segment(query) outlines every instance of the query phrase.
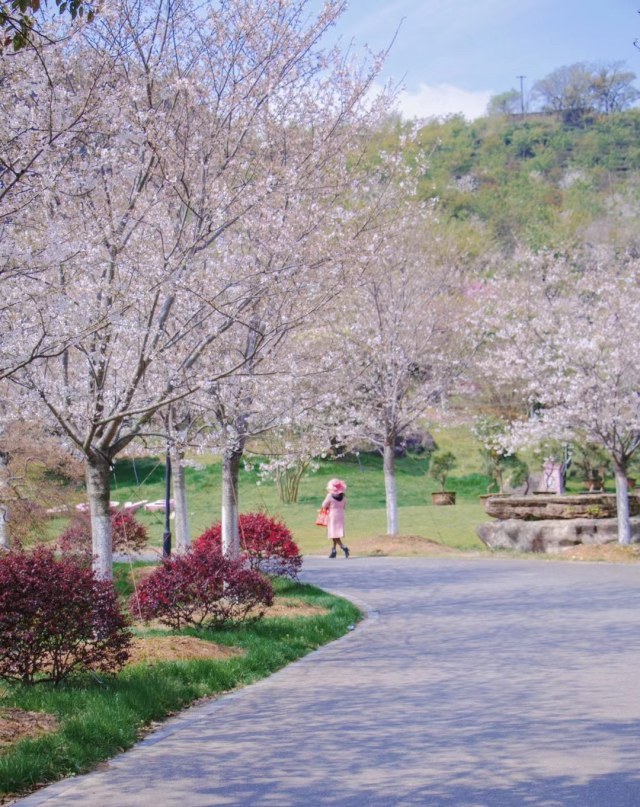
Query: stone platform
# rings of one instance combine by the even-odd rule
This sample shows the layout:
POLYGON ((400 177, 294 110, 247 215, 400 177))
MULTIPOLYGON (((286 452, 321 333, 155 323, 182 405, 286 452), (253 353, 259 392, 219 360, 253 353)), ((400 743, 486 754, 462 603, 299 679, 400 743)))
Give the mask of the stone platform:
MULTIPOLYGON (((477 535, 491 549, 509 549, 526 552, 558 552, 567 547, 583 544, 588 545, 600 545, 617 541, 616 494, 591 493, 580 495, 547 494, 528 496, 498 496, 485 498, 484 504, 487 514, 499 520, 479 525, 476 529, 477 535)), ((640 497, 636 494, 630 494, 629 499, 633 543, 640 543, 640 497)))
MULTIPOLYGON (((611 493, 586 493, 581 495, 555 494, 537 494, 525 496, 489 496, 484 499, 484 504, 487 514, 497 519, 521 519, 527 521, 553 519, 570 520, 580 518, 597 519, 616 518, 616 495, 611 493)), ((640 515, 640 497, 636 494, 629 494, 630 516, 640 515)))

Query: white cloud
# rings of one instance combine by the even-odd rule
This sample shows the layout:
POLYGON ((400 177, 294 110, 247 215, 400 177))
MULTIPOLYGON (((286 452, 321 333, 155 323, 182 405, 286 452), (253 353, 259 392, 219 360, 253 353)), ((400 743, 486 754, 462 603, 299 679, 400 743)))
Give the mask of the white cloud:
POLYGON ((490 91, 471 91, 446 84, 434 85, 420 84, 416 90, 410 91, 404 90, 398 95, 397 105, 398 109, 404 118, 410 119, 414 118, 423 119, 438 117, 454 114, 463 114, 469 121, 482 116, 486 113, 487 103, 494 93, 490 91))

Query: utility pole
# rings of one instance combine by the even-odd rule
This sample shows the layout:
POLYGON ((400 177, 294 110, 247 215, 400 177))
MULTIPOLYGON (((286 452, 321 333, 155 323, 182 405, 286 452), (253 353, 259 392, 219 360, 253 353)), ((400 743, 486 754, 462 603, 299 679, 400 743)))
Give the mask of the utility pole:
POLYGON ((523 83, 526 76, 522 75, 517 76, 520 82, 520 87, 521 109, 521 115, 524 119, 525 114, 524 95, 524 85, 523 83))

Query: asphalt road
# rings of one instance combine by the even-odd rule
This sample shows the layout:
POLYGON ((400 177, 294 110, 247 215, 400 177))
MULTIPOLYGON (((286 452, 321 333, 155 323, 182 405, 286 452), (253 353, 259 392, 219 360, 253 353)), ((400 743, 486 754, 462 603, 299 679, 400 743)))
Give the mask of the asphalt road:
POLYGON ((421 805, 437 807, 639 807, 640 798, 640 566, 486 559, 366 558, 306 559, 304 579, 356 600, 370 615, 354 631, 262 682, 186 712, 97 772, 53 785, 17 802, 22 807, 93 805, 101 807, 195 807, 227 805, 379 807, 421 805))

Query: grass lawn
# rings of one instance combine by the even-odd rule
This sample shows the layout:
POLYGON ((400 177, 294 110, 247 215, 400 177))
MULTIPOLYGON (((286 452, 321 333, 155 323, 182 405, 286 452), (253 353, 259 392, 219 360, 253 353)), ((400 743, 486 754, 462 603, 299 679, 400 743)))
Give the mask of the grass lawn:
MULTIPOLYGON (((263 510, 284 520, 304 554, 325 554, 328 544, 325 530, 314 525, 316 511, 324 498, 327 480, 338 475, 348 483, 347 541, 356 554, 359 540, 384 535, 386 531, 385 495, 381 456, 367 454, 336 461, 323 461, 317 473, 310 473, 301 482, 298 502, 290 506, 280 502, 275 483, 260 481, 255 468, 240 472, 239 508, 241 512, 263 510)), ((486 519, 479 495, 486 492, 488 478, 480 473, 481 461, 477 447, 466 428, 439 430, 435 437, 442 450, 453 450, 459 458, 459 464, 448 481, 447 488, 457 491, 457 505, 444 507, 431 505, 431 492, 438 489, 438 485, 428 474, 428 459, 414 456, 400 459, 397 464, 397 479, 400 531, 402 535, 421 536, 461 550, 482 550, 484 546, 475 535, 475 526, 486 519)), ((198 467, 186 469, 192 538, 220 519, 221 467, 217 457, 197 458, 198 467)), ((164 498, 164 463, 160 457, 118 461, 113 477, 112 498, 121 502, 164 498)), ((153 545, 160 546, 164 523, 164 514, 138 511, 137 516, 149 528, 153 545)))
MULTIPOLYGON (((183 652, 153 664, 144 661, 129 665, 116 677, 85 676, 56 687, 46 684, 28 686, 4 683, 0 686, 0 804, 8 795, 28 792, 47 782, 89 770, 98 763, 133 745, 151 722, 160 720, 205 696, 213 696, 260 679, 320 646, 343 635, 362 615, 354 605, 311 586, 276 580, 276 616, 269 616, 261 621, 213 632, 180 631, 180 641, 209 645, 217 649, 236 648, 228 658, 190 658, 183 652), (29 727, 42 730, 39 736, 28 736, 16 742, 15 719, 21 716, 29 727), (47 719, 54 722, 53 730, 42 731, 47 719)), ((120 590, 131 591, 129 566, 116 565, 115 576, 120 590)), ((175 635, 165 631, 138 631, 139 636, 146 637, 151 647, 175 635)))

